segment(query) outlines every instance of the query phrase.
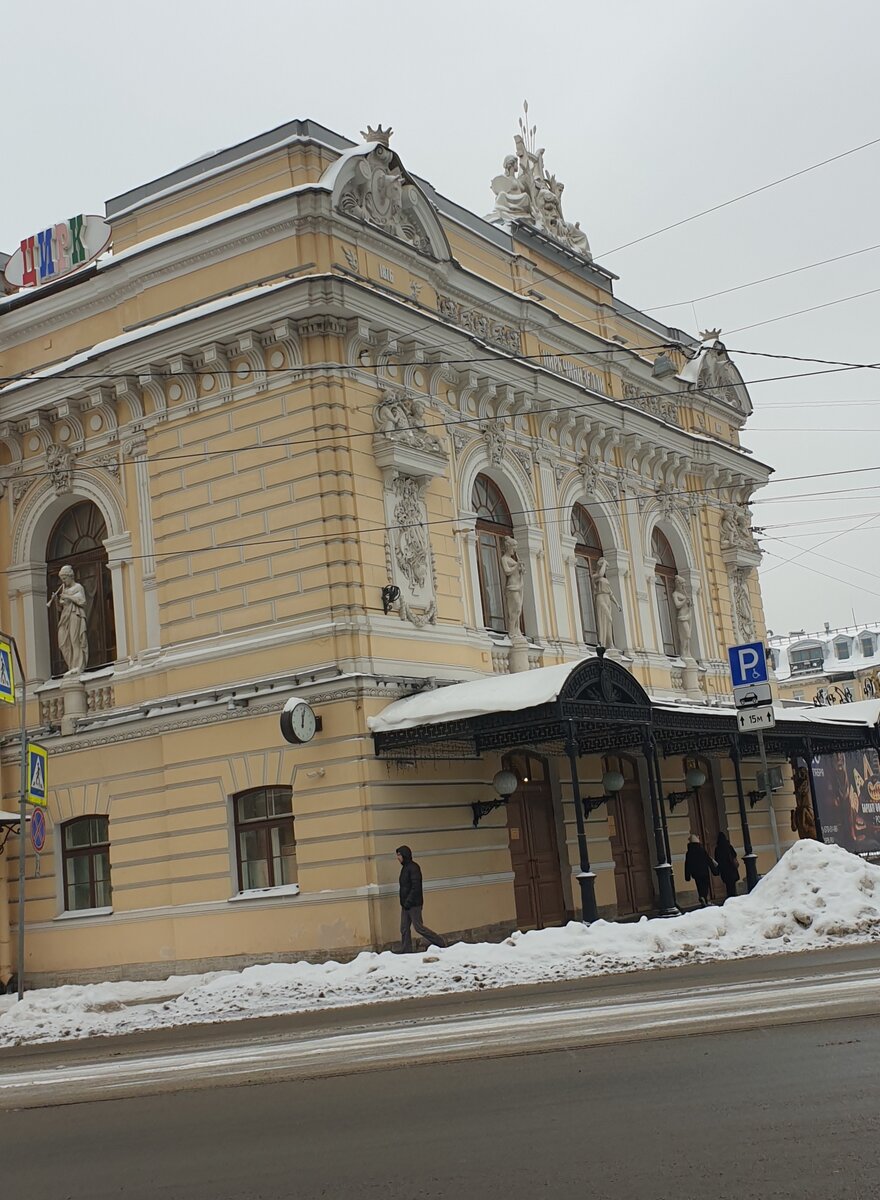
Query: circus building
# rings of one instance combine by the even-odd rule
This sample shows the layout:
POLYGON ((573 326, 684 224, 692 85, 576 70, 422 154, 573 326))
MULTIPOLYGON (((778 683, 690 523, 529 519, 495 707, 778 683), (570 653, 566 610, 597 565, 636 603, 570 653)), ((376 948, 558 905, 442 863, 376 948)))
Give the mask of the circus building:
MULTIPOLYGON (((388 130, 368 128, 357 142, 302 119, 205 157, 108 200, 102 213, 32 232, 7 252, 0 320, 0 545, 7 585, 0 600, 0 625, 23 656, 29 736, 48 750, 47 840, 39 855, 26 837, 25 978, 30 982, 145 976, 275 959, 341 957, 397 938, 396 845, 413 845, 424 869, 431 924, 454 937, 494 936, 576 918, 674 911, 695 901, 681 870, 688 837, 728 832, 753 880, 793 840, 791 764, 870 745, 866 724, 782 711, 766 740, 774 778, 760 780, 755 736, 738 734, 725 658, 728 646, 766 638, 749 504, 771 470, 740 445, 752 404, 718 330, 693 335, 668 327, 623 302, 617 277, 592 257, 588 237, 526 120, 487 190, 488 216, 475 215, 407 171, 388 130)), ((15 708, 3 705, 0 842, 0 981, 17 974, 18 724, 15 708)))

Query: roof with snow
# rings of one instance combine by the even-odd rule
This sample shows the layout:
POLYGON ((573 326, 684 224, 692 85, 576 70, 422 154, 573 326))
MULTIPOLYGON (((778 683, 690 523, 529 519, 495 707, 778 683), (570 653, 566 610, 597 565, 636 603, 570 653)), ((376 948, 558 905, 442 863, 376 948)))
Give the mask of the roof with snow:
POLYGON ((880 668, 880 622, 833 629, 827 627, 820 632, 793 631, 786 635, 769 635, 769 643, 775 662, 775 673, 779 682, 799 680, 821 682, 825 676, 849 675, 855 672, 880 668))

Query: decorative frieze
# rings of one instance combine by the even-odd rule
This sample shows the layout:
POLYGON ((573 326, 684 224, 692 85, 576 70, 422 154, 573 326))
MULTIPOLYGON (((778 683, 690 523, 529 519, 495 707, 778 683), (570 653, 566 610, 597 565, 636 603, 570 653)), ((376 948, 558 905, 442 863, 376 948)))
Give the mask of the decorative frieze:
POLYGON ((485 341, 495 345, 512 354, 520 354, 520 335, 515 329, 479 312, 472 307, 467 306, 438 293, 437 298, 437 308, 441 317, 485 341))
POLYGON ((678 404, 673 399, 651 394, 646 394, 641 385, 628 381, 623 382, 623 395, 625 400, 640 410, 676 426, 681 427, 682 423, 678 404))

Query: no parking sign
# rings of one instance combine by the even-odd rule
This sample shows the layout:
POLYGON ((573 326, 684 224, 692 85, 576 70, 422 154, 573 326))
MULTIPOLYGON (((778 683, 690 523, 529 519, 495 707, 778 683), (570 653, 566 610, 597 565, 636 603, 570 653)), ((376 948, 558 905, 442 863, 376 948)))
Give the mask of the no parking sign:
POLYGON ((46 821, 44 813, 42 809, 37 808, 32 812, 30 822, 30 836, 34 851, 38 854, 42 851, 45 845, 46 837, 46 821))

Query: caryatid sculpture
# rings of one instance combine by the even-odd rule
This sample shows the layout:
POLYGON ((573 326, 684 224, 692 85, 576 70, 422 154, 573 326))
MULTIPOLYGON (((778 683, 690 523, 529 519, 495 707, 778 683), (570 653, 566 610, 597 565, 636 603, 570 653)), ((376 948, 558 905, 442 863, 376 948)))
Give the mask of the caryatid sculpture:
POLYGON ((518 560, 516 540, 512 537, 508 536, 503 539, 502 546, 501 564, 505 577, 505 604, 507 620, 507 631, 512 641, 522 639, 520 624, 523 608, 525 566, 518 560))
POLYGON ((615 649, 613 628, 614 610, 623 611, 614 594, 610 582, 607 578, 607 561, 603 556, 598 559, 592 578, 599 644, 606 649, 615 649))
POLYGON ((87 616, 88 601, 83 585, 77 581, 72 567, 65 565, 59 571, 60 585, 47 603, 55 604, 58 610, 58 647, 66 665, 68 674, 80 674, 85 670, 88 662, 88 639, 87 616))
POLYGON ((691 657, 691 641, 693 614, 692 602, 684 579, 676 574, 672 596, 672 601, 676 611, 678 631, 679 652, 682 657, 686 658, 691 657))

